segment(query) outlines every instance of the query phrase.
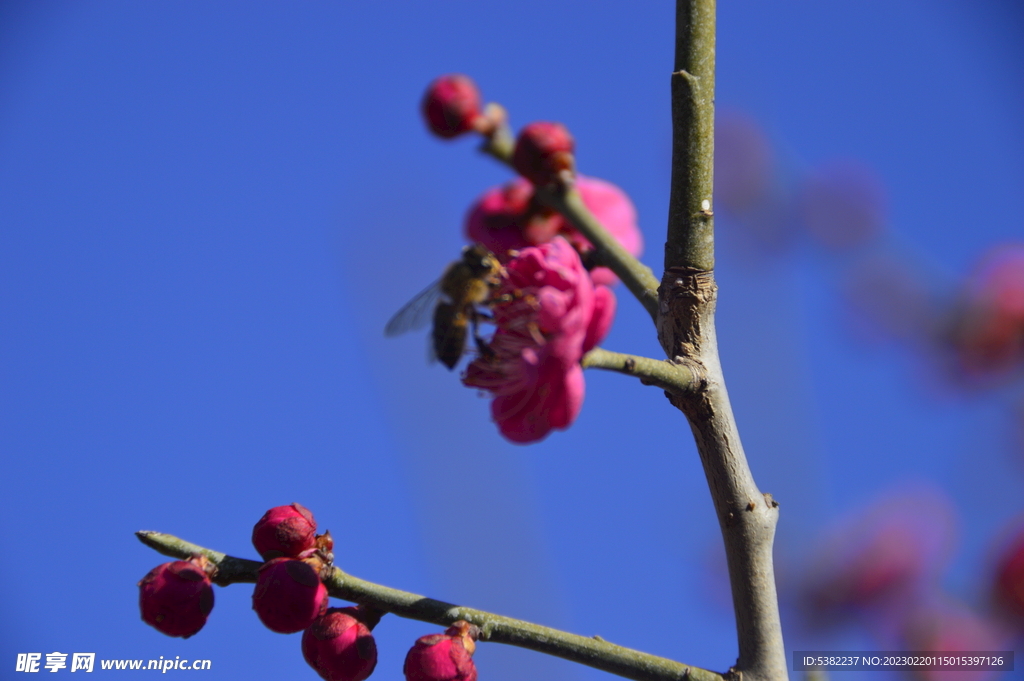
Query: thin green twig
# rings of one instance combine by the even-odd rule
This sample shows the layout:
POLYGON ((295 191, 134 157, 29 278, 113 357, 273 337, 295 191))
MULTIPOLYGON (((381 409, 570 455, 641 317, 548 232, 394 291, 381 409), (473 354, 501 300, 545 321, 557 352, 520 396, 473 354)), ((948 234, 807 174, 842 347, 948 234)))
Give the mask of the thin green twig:
POLYGON ((557 210, 595 247, 594 264, 607 267, 615 273, 656 321, 659 309, 658 292, 659 281, 650 269, 630 254, 608 231, 585 205, 579 192, 572 186, 550 186, 537 189, 537 196, 544 202, 557 210))
MULTIPOLYGON (((585 205, 579 193, 571 184, 564 186, 537 187, 536 195, 542 202, 561 213, 595 248, 593 257, 595 265, 608 267, 618 276, 655 320, 658 313, 658 280, 649 268, 641 263, 618 242, 585 205)), ((507 130, 502 134, 497 134, 486 140, 481 147, 482 151, 511 167, 514 142, 507 130)))
POLYGON ((608 370, 638 377, 643 384, 657 386, 667 391, 682 394, 690 392, 696 388, 701 380, 696 367, 662 360, 613 352, 598 347, 591 350, 581 360, 582 367, 608 370))

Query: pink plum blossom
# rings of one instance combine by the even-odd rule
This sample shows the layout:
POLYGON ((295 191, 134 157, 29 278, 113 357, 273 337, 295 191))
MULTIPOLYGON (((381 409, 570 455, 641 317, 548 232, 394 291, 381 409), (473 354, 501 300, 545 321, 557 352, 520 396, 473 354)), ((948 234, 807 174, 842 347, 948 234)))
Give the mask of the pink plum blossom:
MULTIPOLYGON (((593 249, 592 245, 560 215, 537 205, 533 200, 534 187, 529 181, 519 178, 499 187, 488 190, 470 208, 465 224, 466 235, 471 241, 482 244, 504 261, 508 260, 508 252, 547 242, 559 235, 565 237, 583 255, 593 249)), ((600 179, 577 176, 576 185, 585 205, 630 254, 637 256, 643 251, 642 236, 638 227, 636 211, 628 196, 615 185, 600 179)), ((595 268, 591 273, 594 284, 611 284, 618 280, 608 268, 595 268)))
POLYGON ((617 300, 615 294, 609 287, 601 285, 595 285, 594 292, 594 309, 592 319, 583 342, 583 353, 587 352, 597 346, 606 336, 612 325, 617 307, 617 300))
POLYGON ((538 246, 525 248, 507 262, 505 276, 494 298, 493 316, 497 329, 489 344, 489 349, 470 364, 463 379, 465 385, 490 391, 494 396, 492 415, 503 435, 514 443, 538 442, 555 429, 565 429, 574 421, 582 405, 585 389, 580 360, 588 347, 599 341, 608 328, 615 303, 609 292, 597 294, 579 256, 566 240, 560 237, 538 246))

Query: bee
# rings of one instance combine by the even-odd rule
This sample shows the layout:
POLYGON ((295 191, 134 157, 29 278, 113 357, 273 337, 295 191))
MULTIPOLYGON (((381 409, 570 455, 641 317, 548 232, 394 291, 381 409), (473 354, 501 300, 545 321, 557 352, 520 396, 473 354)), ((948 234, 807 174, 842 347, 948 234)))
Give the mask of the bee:
POLYGON ((425 325, 433 315, 432 344, 433 356, 450 369, 454 369, 464 351, 469 328, 472 327, 474 340, 482 353, 487 352, 486 345, 477 332, 478 321, 485 316, 478 308, 489 300, 492 292, 499 284, 503 268, 495 255, 481 245, 474 245, 463 248, 461 259, 450 264, 439 280, 415 297, 395 314, 385 327, 385 336, 396 336, 425 325))

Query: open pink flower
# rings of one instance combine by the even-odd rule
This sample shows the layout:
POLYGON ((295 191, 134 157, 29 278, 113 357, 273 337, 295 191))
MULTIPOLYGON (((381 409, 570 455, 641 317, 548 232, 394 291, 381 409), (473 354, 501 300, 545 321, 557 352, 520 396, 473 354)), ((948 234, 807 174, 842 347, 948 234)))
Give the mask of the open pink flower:
POLYGON ((600 285, 595 285, 594 294, 594 310, 583 345, 583 353, 587 352, 597 346, 606 336, 612 325, 617 307, 617 300, 615 294, 608 286, 600 285))
MULTIPOLYGON (((484 193, 471 207, 466 219, 465 232, 469 239, 485 246, 504 261, 508 259, 507 252, 550 241, 557 235, 564 236, 581 254, 592 250, 593 246, 560 215, 532 204, 534 188, 530 182, 520 177, 501 187, 493 188, 484 193)), ((616 186, 603 180, 579 175, 576 185, 586 206, 620 243, 634 256, 638 256, 643 250, 642 237, 637 225, 636 211, 628 196, 616 186)), ((594 284, 610 284, 618 280, 608 268, 595 268, 591 273, 594 284)))
POLYGON ((494 320, 498 328, 489 344, 490 352, 481 355, 468 366, 463 383, 493 392, 492 415, 506 439, 519 443, 539 441, 556 429, 565 429, 574 421, 582 405, 585 390, 580 360, 589 342, 596 342, 607 330, 614 303, 606 293, 596 297, 594 287, 576 251, 561 237, 547 243, 523 249, 507 263, 505 276, 495 296, 498 302, 493 309, 494 320), (600 316, 594 315, 598 297, 603 307, 600 316))

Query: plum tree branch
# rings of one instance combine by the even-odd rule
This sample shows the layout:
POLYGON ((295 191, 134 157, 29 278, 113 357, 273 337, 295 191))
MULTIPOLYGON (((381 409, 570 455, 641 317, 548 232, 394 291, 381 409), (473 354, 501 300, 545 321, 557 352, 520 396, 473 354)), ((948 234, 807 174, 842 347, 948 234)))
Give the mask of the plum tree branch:
MULTIPOLYGON (((436 600, 362 580, 333 567, 321 577, 331 596, 365 605, 406 618, 447 626, 458 620, 465 620, 479 627, 481 631, 480 640, 512 645, 552 655, 638 681, 728 681, 725 675, 612 644, 598 637, 585 637, 511 618, 436 600)), ((140 531, 135 534, 146 545, 165 555, 183 560, 199 554, 204 556, 219 568, 214 582, 222 586, 234 583, 255 583, 261 562, 237 558, 193 544, 171 535, 148 531, 140 531)))
POLYGON ((715 0, 677 0, 675 61, 672 77, 673 157, 664 272, 659 292, 658 336, 668 358, 700 367, 706 380, 691 393, 667 393, 669 400, 687 416, 704 469, 725 544, 736 621, 739 655, 733 670, 741 673, 744 681, 781 681, 788 678, 775 583, 772 551, 779 505, 756 486, 742 446, 726 388, 719 357, 714 317, 718 289, 714 278, 713 181, 715 58, 715 0))
POLYGON ((536 194, 541 201, 558 211, 595 247, 593 261, 595 265, 608 267, 614 272, 655 320, 658 313, 658 281, 651 270, 634 257, 615 239, 586 206, 578 190, 570 182, 562 185, 551 185, 537 188, 536 194))
POLYGON ((638 377, 645 385, 654 385, 667 391, 683 394, 693 391, 700 383, 701 377, 696 368, 685 364, 678 364, 668 361, 608 351, 598 347, 585 354, 581 361, 582 367, 607 370, 638 377))
MULTIPOLYGON (((585 205, 579 193, 570 181, 536 188, 536 196, 542 202, 562 214, 594 247, 593 264, 609 268, 616 274, 655 320, 658 309, 658 281, 651 269, 641 263, 618 242, 585 205)), ((510 135, 505 130, 505 134, 496 134, 485 140, 480 149, 512 168, 512 156, 514 149, 510 135)))

